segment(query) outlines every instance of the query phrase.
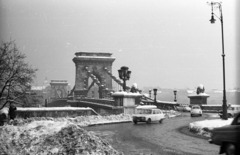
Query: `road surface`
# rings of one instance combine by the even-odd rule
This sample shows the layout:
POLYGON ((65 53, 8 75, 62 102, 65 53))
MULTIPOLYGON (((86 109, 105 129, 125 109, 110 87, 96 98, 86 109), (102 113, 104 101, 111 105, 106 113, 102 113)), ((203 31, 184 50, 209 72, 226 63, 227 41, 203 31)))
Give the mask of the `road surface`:
POLYGON ((218 146, 208 143, 207 139, 197 137, 190 134, 185 134, 181 131, 187 131, 187 127, 189 123, 194 122, 199 120, 208 119, 208 115, 203 114, 203 117, 190 117, 188 113, 183 113, 181 116, 164 120, 163 124, 155 123, 150 124, 142 123, 138 123, 136 126, 132 123, 128 123, 107 125, 95 126, 85 128, 89 131, 93 131, 97 135, 108 141, 114 148, 120 152, 122 152, 126 155, 163 155, 217 155, 219 150, 218 146))

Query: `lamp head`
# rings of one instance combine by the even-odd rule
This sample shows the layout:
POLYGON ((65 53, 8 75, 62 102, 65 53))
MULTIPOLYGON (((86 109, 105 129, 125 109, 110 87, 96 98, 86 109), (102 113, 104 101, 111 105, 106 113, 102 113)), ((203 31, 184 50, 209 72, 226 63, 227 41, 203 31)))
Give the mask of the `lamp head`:
POLYGON ((214 17, 213 12, 210 20, 211 24, 214 24, 216 20, 214 17))
POLYGON ((153 89, 154 93, 154 95, 157 95, 157 89, 155 89, 157 88, 153 89))
POLYGON ((119 78, 122 79, 123 79, 123 70, 119 69, 118 71, 119 75, 119 78))
POLYGON ((127 71, 127 75, 126 76, 128 81, 130 79, 131 71, 127 71))
POLYGON ((173 91, 175 96, 177 94, 177 90, 176 90, 173 91))

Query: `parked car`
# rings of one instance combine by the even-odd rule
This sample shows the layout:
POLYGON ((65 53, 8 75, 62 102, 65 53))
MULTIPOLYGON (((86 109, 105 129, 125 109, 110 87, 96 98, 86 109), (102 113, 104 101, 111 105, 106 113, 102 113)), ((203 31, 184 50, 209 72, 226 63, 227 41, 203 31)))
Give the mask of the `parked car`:
POLYGON ((181 106, 177 106, 176 109, 176 110, 181 111, 190 112, 191 110, 191 108, 187 105, 179 105, 181 106))
MULTIPOLYGON (((231 118, 236 116, 240 111, 240 105, 229 105, 227 110, 227 114, 228 118, 231 118)), ((219 113, 220 118, 222 118, 223 113, 221 110, 219 113)))
POLYGON ((155 106, 153 105, 142 105, 144 106, 140 106, 136 107, 136 115, 135 113, 132 117, 132 119, 135 125, 136 124, 139 122, 145 122, 149 124, 150 123, 153 121, 159 121, 159 123, 163 123, 162 122, 165 118, 165 114, 159 109, 155 106))
POLYGON ((202 116, 202 110, 200 106, 198 105, 193 105, 191 108, 190 115, 191 113, 191 117, 196 116, 202 116))
POLYGON ((192 109, 188 106, 184 106, 183 109, 183 111, 190 112, 191 110, 192 109))
POLYGON ((209 141, 211 144, 215 144, 220 146, 220 149, 219 154, 226 153, 226 155, 239 155, 240 153, 240 114, 239 112, 233 120, 231 124, 226 126, 215 128, 209 132, 211 132, 211 137, 209 140, 209 141))

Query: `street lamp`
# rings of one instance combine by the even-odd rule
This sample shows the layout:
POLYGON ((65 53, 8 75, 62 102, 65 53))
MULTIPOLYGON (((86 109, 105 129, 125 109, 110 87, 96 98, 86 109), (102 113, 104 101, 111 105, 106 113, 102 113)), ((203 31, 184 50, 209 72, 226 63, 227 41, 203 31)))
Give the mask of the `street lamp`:
POLYGON ((222 41, 222 54, 223 70, 223 103, 222 107, 223 111, 223 115, 222 119, 228 120, 227 115, 227 108, 226 91, 225 74, 225 61, 224 44, 224 39, 223 26, 223 22, 222 7, 221 3, 217 2, 211 2, 212 12, 211 18, 210 21, 213 25, 214 24, 216 20, 215 20, 214 16, 215 16, 220 20, 221 24, 222 41), (214 15, 213 8, 214 5, 217 5, 218 8, 220 13, 220 17, 218 17, 215 13, 214 15))
POLYGON ((177 102, 176 96, 177 94, 177 90, 172 91, 174 92, 174 102, 177 102))
POLYGON ((129 80, 130 79, 131 71, 128 70, 129 68, 125 66, 122 66, 124 67, 120 67, 122 68, 118 70, 119 76, 119 78, 123 80, 123 91, 126 91, 126 80, 129 80))
POLYGON ((151 94, 152 90, 150 88, 149 90, 149 98, 151 98, 151 94))
POLYGON ((157 93, 157 89, 155 89, 157 88, 153 89, 154 93, 154 101, 156 104, 157 100, 156 97, 157 93))

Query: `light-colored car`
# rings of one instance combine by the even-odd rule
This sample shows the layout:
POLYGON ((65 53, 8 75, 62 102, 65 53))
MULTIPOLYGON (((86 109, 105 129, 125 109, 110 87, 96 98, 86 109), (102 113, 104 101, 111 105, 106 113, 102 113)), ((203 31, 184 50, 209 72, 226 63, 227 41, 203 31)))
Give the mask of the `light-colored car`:
POLYGON ((192 109, 188 106, 184 106, 183 111, 185 111, 190 112, 191 110, 192 109))
POLYGON ((132 119, 135 125, 136 124, 139 122, 143 122, 150 123, 154 121, 159 121, 159 123, 163 123, 162 122, 165 118, 165 114, 159 109, 155 106, 153 105, 142 105, 144 106, 140 106, 136 107, 136 115, 135 113, 132 117, 132 119))
MULTIPOLYGON (((239 112, 240 114, 240 105, 232 105, 230 103, 227 109, 227 114, 228 118, 235 117, 239 112)), ((222 114, 222 110, 219 114, 220 118, 222 118, 223 112, 222 114)))
POLYGON ((176 110, 186 112, 190 112, 191 110, 191 108, 187 105, 180 105, 176 107, 176 110))
POLYGON ((191 117, 196 116, 202 116, 202 110, 200 106, 198 105, 193 105, 191 108, 190 115, 191 113, 191 117))

